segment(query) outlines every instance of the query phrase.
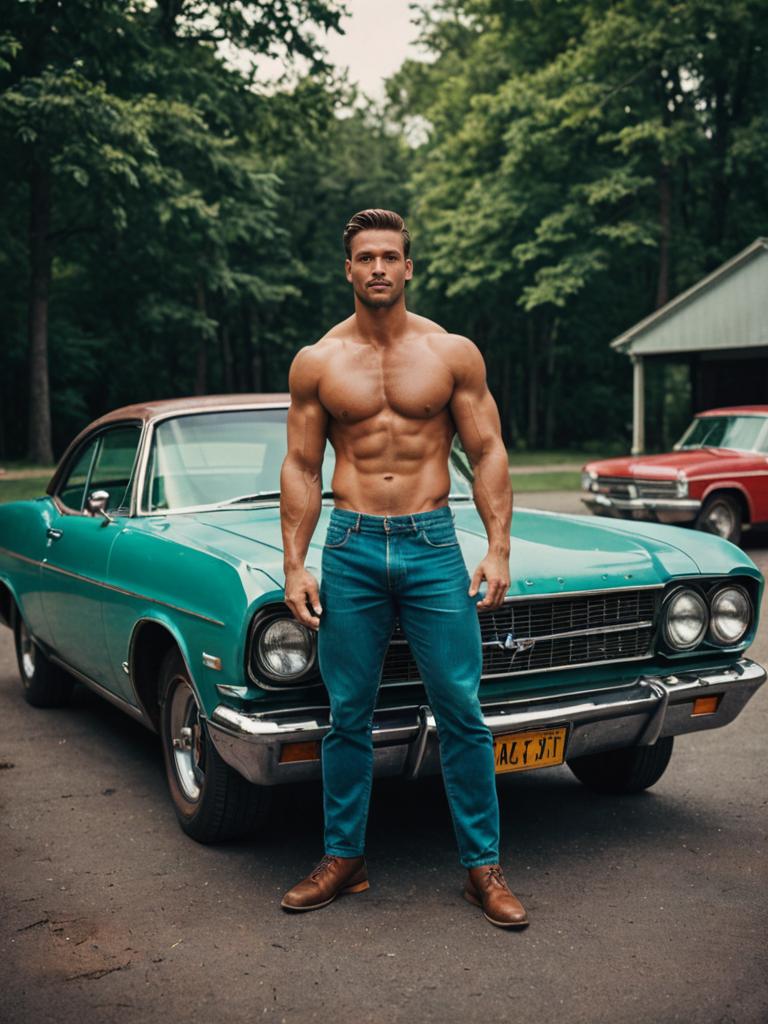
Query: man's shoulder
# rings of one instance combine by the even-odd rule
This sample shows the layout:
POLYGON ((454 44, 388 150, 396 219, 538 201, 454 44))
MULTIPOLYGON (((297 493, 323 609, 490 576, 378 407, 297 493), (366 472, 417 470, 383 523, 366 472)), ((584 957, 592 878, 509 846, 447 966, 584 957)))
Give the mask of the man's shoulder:
POLYGON ((445 357, 451 360, 455 359, 464 360, 479 357, 479 350, 474 342, 465 336, 448 332, 441 328, 440 332, 430 332, 424 336, 433 348, 437 350, 445 357))

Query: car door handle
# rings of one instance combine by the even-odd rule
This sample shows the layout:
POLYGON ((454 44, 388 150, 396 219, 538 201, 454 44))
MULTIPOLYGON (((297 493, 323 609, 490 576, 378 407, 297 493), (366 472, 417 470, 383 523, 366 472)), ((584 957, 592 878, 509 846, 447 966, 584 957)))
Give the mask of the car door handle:
POLYGON ((63 535, 63 530, 51 527, 48 527, 46 532, 48 538, 52 540, 56 540, 60 539, 63 535))

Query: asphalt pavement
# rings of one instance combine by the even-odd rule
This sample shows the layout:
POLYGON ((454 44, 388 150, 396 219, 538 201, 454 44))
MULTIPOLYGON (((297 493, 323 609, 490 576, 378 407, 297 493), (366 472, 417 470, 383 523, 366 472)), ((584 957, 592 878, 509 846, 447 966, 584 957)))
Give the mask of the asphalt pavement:
MULTIPOLYGON (((323 853, 320 785, 281 788, 269 826, 258 840, 203 848, 180 832, 170 806, 157 739, 98 697, 79 687, 71 709, 35 711, 22 698, 9 631, 0 629, 0 1020, 3 1024, 179 1021, 183 1019, 347 1024, 545 1022, 549 1024, 753 1024, 768 1022, 768 831, 765 736, 768 732, 768 684, 732 725, 678 738, 669 769, 652 791, 635 797, 594 797, 564 767, 499 777, 503 830, 502 861, 508 880, 529 910, 531 927, 519 932, 497 929, 461 897, 462 878, 441 779, 375 781, 366 847, 372 887, 313 913, 288 915, 278 907, 283 891, 308 872, 323 853)), ((743 544, 764 573, 768 568, 768 533, 747 535, 743 544)), ((768 623, 748 654, 768 663, 768 623)), ((518 503, 533 507, 537 497, 527 494, 518 503)))

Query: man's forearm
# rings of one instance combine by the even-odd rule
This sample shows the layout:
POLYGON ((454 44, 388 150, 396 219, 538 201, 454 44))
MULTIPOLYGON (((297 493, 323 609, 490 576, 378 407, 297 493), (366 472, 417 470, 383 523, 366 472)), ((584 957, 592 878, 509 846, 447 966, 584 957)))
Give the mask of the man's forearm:
POLYGON ((284 568, 286 572, 303 568, 308 548, 319 518, 322 502, 321 479, 319 471, 315 472, 293 462, 288 457, 283 465, 281 473, 281 522, 284 550, 284 568))
POLYGON ((510 549, 510 528, 512 516, 513 496, 509 476, 509 466, 505 448, 500 444, 492 447, 479 458, 473 466, 474 476, 473 492, 476 506, 486 529, 490 553, 508 557, 510 549))

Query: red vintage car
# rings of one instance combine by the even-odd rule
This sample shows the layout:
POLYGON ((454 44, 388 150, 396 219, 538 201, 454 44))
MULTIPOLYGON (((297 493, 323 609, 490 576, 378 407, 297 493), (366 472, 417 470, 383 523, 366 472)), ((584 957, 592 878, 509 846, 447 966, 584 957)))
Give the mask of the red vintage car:
POLYGON ((768 523, 768 405, 749 405, 714 409, 699 413, 669 453, 616 458, 586 463, 582 472, 583 501, 595 514, 686 525, 718 534, 738 544, 743 530, 757 524, 768 523))

